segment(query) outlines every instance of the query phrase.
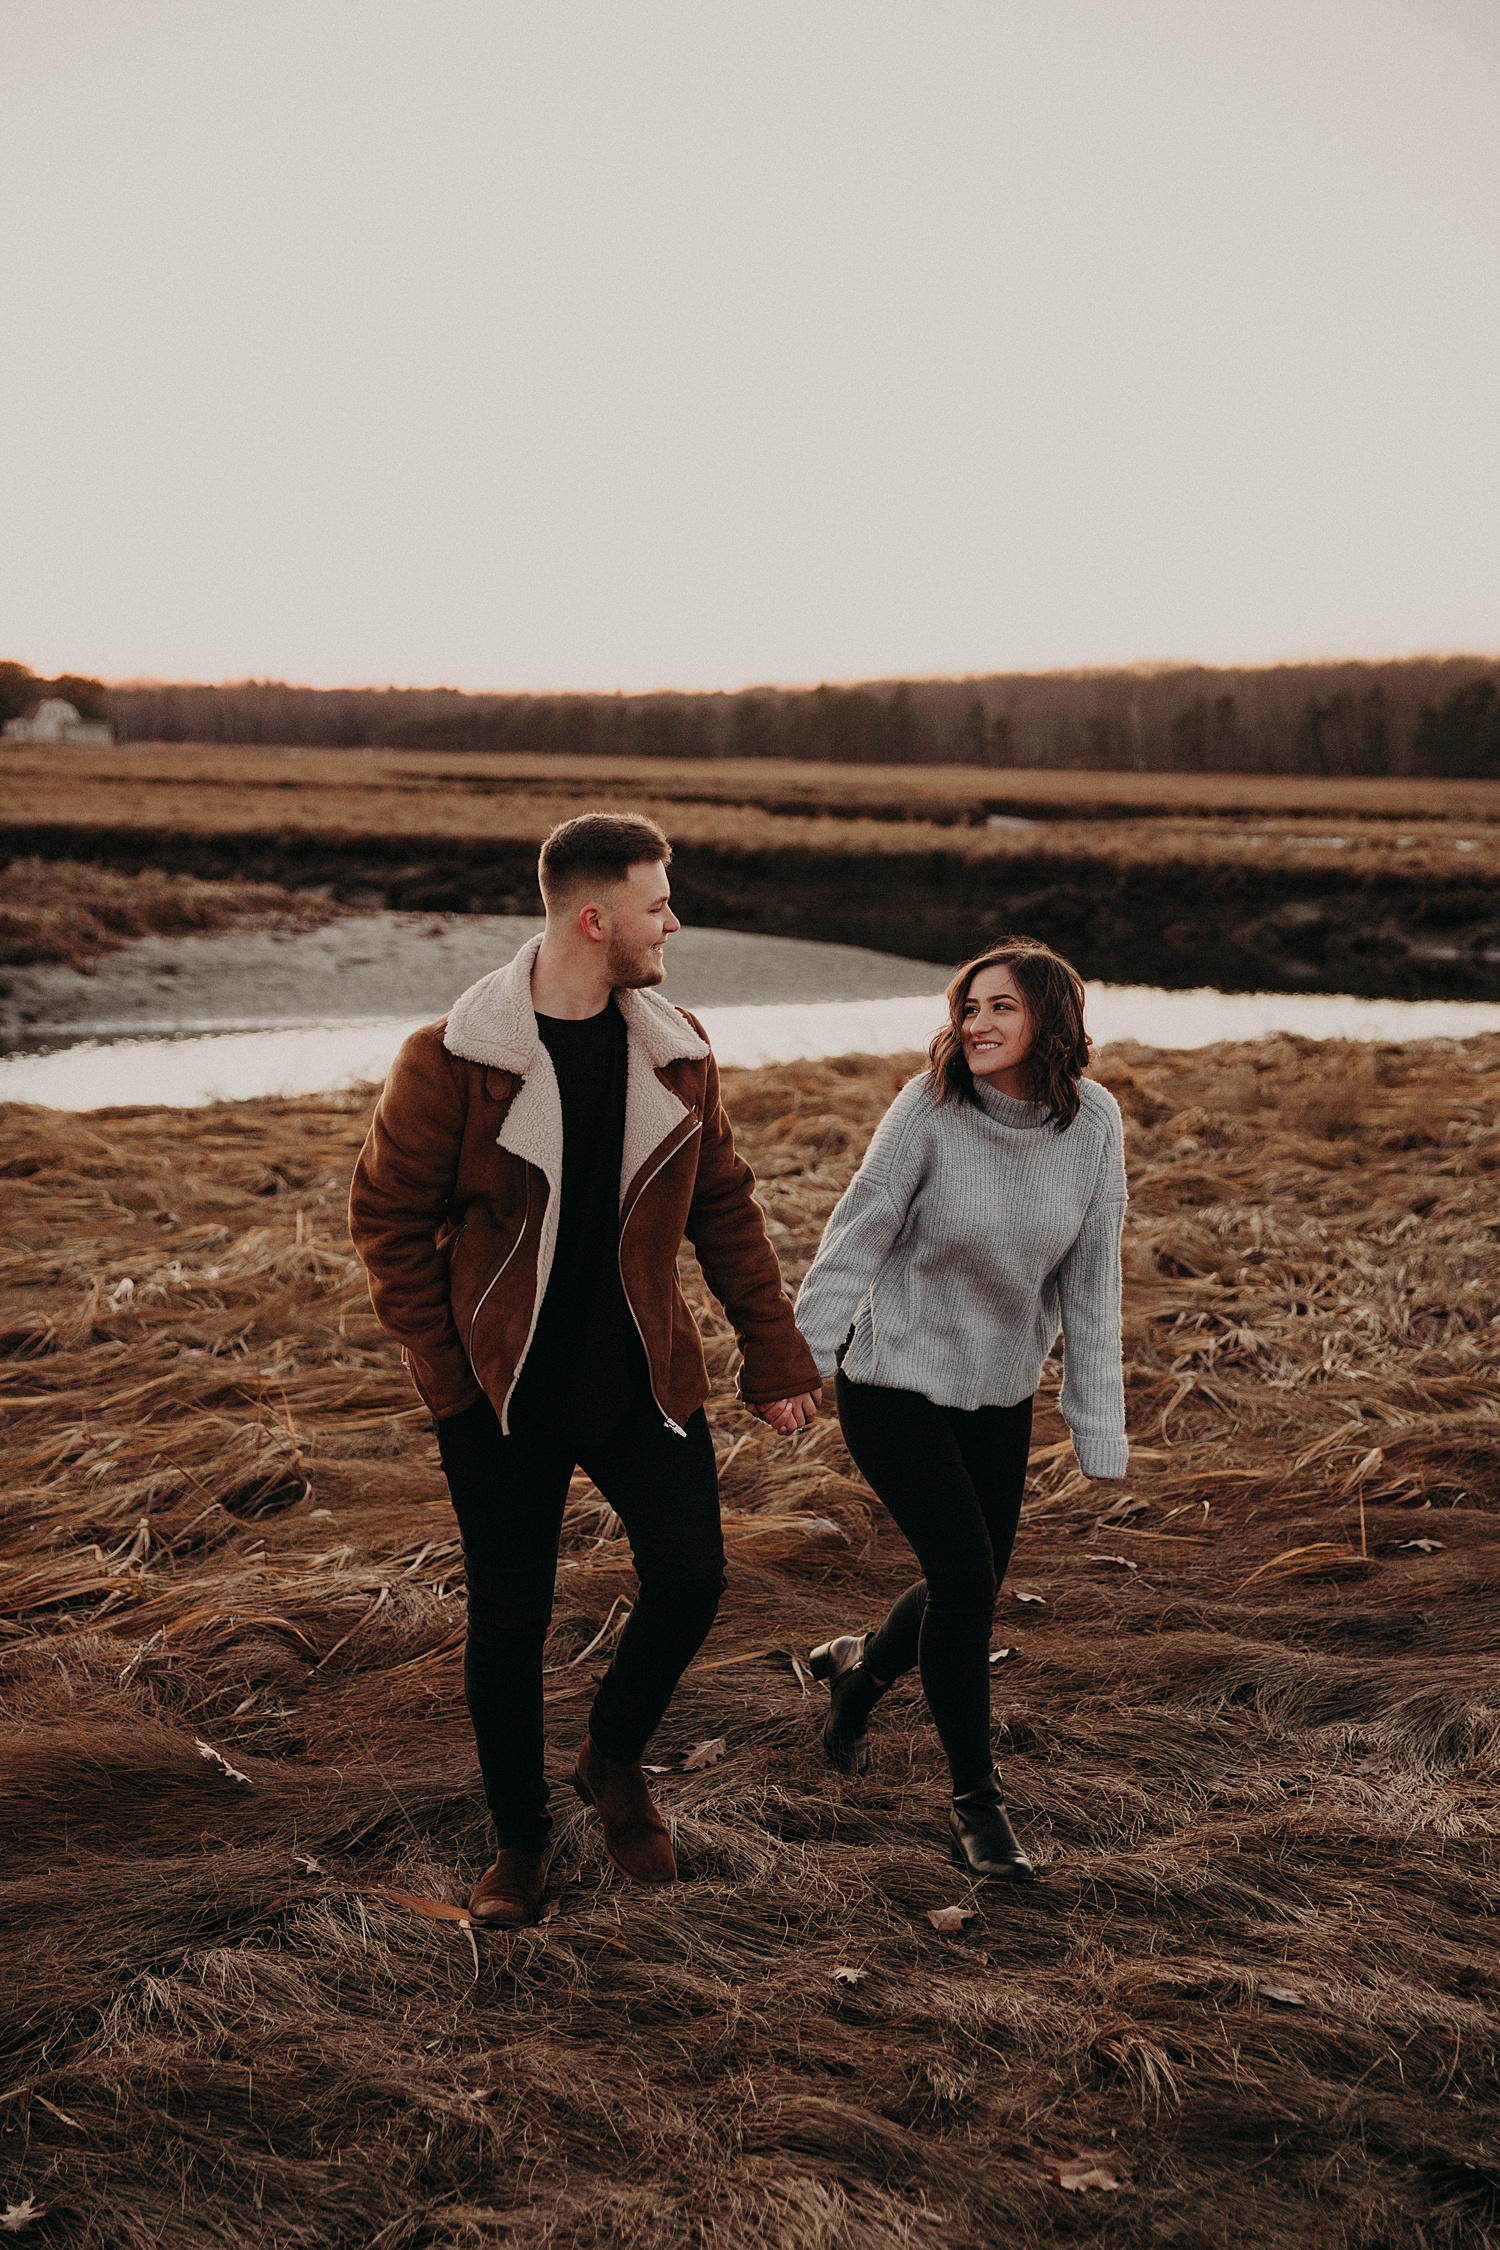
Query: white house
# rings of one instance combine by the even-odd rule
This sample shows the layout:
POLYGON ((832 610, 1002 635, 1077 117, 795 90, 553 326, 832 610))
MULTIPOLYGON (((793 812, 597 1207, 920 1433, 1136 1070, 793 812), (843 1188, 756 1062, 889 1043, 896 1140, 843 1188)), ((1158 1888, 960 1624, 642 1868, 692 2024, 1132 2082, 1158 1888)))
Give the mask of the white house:
POLYGON ((8 740, 78 744, 107 744, 113 741, 112 728, 107 724, 84 721, 74 705, 62 698, 44 698, 29 714, 6 722, 3 732, 8 740))

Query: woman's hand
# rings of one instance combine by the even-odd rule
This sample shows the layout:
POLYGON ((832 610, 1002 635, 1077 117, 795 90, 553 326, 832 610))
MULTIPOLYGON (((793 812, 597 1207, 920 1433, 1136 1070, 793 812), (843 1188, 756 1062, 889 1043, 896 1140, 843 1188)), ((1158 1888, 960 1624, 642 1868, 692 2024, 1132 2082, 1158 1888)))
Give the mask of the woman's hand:
POLYGON ((776 1435, 788 1436, 813 1423, 822 1402, 822 1392, 820 1388, 806 1394, 762 1405, 751 1405, 748 1410, 757 1418, 766 1422, 776 1435))

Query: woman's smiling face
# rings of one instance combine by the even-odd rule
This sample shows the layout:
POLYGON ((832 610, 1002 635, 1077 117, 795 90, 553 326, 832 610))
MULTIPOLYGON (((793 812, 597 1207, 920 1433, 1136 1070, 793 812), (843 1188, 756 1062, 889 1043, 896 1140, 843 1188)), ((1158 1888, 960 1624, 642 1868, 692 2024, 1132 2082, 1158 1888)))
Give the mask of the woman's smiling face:
POLYGON ((1034 1035, 1033 1017, 1009 967, 995 966, 978 971, 970 985, 963 1007, 961 1033, 964 1055, 973 1076, 1015 1099, 1030 1099, 1030 1077, 1026 1066, 1034 1035))

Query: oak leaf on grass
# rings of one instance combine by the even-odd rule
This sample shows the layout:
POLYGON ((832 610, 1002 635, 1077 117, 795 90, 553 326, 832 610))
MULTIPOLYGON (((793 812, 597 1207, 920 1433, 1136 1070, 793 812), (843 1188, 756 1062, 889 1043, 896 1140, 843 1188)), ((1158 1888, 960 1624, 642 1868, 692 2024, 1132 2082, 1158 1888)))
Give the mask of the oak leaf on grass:
POLYGON ((689 1753, 683 1762, 682 1771, 686 1773, 700 1771, 721 1761, 726 1753, 727 1745, 725 1738, 719 1737, 698 1743, 689 1753))
POLYGON ((927 1917, 934 1929, 944 1934, 962 1933, 967 1922, 977 1918, 976 1910, 954 1905, 927 1910, 927 1917))
POLYGON ((473 1919, 467 1909, 441 1900, 400 1892, 384 1886, 375 1886, 375 1894, 403 1906, 425 1918, 456 1923, 463 1929, 472 1957, 474 1982, 478 1984, 480 1973, 480 1960, 473 1919))
POLYGON ((426 1918, 469 1924, 472 1918, 467 1909, 438 1899, 404 1893, 382 1886, 376 1886, 376 1895, 401 1905, 426 1918))
POLYGON ((1057 2186, 1071 2192, 1095 2190, 1115 2191, 1129 2182, 1128 2168, 1117 2151, 1091 2148, 1075 2144, 1072 2157, 1058 2157, 1043 2151, 1033 2151, 1033 2157, 1057 2186))

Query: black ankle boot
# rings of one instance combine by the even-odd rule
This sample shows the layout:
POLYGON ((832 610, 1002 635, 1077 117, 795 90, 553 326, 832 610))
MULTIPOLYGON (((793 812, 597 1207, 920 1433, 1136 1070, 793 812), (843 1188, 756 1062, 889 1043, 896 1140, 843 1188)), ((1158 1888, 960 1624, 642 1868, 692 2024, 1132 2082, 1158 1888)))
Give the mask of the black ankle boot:
POLYGON ((887 1685, 874 1680, 862 1662, 868 1635, 833 1638, 810 1652, 809 1665, 813 1676, 829 1684, 830 1708, 822 1739, 829 1760, 844 1773, 859 1774, 867 1770, 870 1760, 867 1726, 869 1715, 887 1685))
POLYGON ((955 1855, 974 1875, 1013 1882, 1033 1881, 1036 1873, 1010 1826, 997 1775, 978 1788, 953 1796, 951 1825, 955 1855))

